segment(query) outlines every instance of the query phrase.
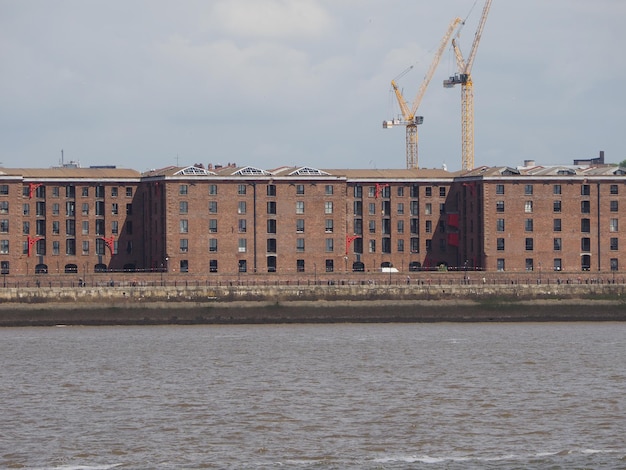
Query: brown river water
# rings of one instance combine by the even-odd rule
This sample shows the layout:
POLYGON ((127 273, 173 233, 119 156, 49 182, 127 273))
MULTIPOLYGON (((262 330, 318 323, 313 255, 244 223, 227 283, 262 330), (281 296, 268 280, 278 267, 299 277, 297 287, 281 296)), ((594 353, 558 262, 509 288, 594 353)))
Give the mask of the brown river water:
POLYGON ((214 468, 251 469, 289 468, 302 469, 461 469, 508 468, 531 469, 626 469, 626 323, 571 323, 369 324, 0 328, 0 468, 38 469, 214 468))

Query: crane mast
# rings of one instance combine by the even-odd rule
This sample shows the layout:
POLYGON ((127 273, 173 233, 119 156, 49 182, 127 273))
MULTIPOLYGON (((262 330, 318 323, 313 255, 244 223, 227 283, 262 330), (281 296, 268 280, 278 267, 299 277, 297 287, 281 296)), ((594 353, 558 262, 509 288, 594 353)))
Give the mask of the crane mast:
MULTIPOLYGON (((393 89, 401 111, 402 118, 383 122, 383 128, 390 128, 396 125, 406 125, 406 165, 407 169, 418 169, 418 138, 417 125, 423 124, 423 116, 416 116, 417 110, 422 100, 428 86, 440 61, 440 59, 455 29, 463 21, 459 18, 454 18, 449 25, 441 41, 438 49, 413 102, 410 108, 395 81, 398 77, 390 82, 393 89)), ((410 67, 399 76, 402 76, 413 67, 410 67)))
POLYGON ((462 170, 470 170, 474 168, 474 112, 473 89, 473 83, 471 75, 471 71, 485 24, 492 0, 486 0, 481 17, 467 61, 464 60, 459 47, 455 39, 451 40, 457 63, 458 73, 443 82, 444 87, 450 88, 457 84, 461 84, 461 115, 462 137, 462 170))

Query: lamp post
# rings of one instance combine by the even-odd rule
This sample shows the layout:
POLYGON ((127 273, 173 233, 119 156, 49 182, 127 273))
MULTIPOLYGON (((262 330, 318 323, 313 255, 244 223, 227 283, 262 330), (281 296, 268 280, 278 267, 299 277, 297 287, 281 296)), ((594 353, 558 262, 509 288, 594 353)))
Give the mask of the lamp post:
POLYGON ((467 274, 468 260, 465 260, 464 265, 464 284, 467 284, 467 274))

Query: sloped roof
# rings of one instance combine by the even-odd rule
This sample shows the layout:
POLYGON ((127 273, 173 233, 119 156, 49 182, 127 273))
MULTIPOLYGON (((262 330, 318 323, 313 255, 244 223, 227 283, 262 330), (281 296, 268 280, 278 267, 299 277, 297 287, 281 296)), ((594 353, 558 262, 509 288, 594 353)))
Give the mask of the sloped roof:
POLYGON ((136 170, 120 168, 82 168, 60 167, 55 167, 51 168, 0 168, 0 178, 2 175, 13 176, 20 176, 27 179, 35 178, 40 179, 138 179, 142 174, 136 170))

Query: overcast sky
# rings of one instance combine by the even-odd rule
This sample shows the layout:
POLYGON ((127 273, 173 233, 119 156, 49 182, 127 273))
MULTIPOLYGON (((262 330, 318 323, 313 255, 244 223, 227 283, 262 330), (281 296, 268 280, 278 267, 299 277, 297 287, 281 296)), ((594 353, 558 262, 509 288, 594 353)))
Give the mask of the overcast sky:
MULTIPOLYGON (((0 161, 6 167, 51 167, 59 164, 63 148, 65 161, 79 161, 82 166, 115 165, 144 171, 165 166, 232 162, 269 169, 284 165, 324 168, 406 168, 404 127, 382 129, 382 122, 400 112, 390 91, 390 81, 412 64, 414 69, 398 81, 408 102, 412 102, 449 22, 456 16, 467 19, 460 33, 461 50, 468 55, 485 0, 0 0, 0 161)), ((626 0, 494 0, 472 71, 475 101, 475 165, 521 165, 526 158, 541 164, 571 164, 573 159, 596 157, 604 149, 608 163, 626 159, 625 119, 626 115, 626 55, 620 33, 626 19, 626 0)), ((441 81, 457 71, 453 53, 448 47, 419 109, 425 123, 419 127, 419 167, 458 170, 461 166, 460 88, 444 89, 441 81)))

